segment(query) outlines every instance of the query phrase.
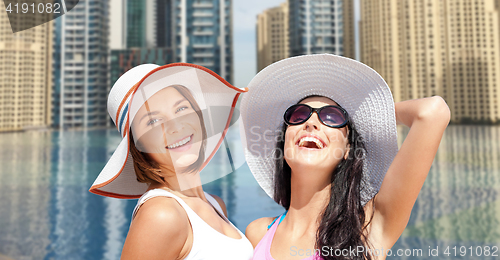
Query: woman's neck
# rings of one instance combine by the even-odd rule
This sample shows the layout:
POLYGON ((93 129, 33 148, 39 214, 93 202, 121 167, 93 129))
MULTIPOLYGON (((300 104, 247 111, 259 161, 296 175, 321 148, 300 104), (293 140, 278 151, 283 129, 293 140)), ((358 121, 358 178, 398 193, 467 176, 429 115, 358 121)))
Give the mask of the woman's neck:
POLYGON ((198 197, 206 201, 199 173, 181 173, 179 174, 169 174, 166 176, 164 176, 165 182, 167 184, 160 183, 156 183, 150 184, 148 190, 157 189, 159 188, 167 190, 181 197, 198 197))
POLYGON ((318 227, 320 221, 320 217, 328 203, 330 196, 331 183, 325 180, 321 181, 320 178, 311 178, 311 176, 306 176, 292 172, 291 176, 291 191, 290 206, 286 217, 289 227, 287 228, 291 228, 292 232, 308 232, 312 231, 315 233, 318 227))

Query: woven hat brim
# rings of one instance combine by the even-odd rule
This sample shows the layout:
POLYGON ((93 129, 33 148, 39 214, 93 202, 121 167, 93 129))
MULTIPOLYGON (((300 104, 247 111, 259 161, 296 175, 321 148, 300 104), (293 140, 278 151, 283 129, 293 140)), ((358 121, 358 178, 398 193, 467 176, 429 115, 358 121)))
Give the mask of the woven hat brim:
POLYGON ((132 199, 139 198, 147 190, 148 186, 144 183, 138 183, 134 169, 132 157, 129 151, 130 146, 128 133, 126 134, 109 160, 91 187, 89 191, 99 195, 124 199, 132 199))
POLYGON ((389 88, 381 76, 369 67, 359 62, 347 58, 329 54, 299 56, 286 59, 275 63, 267 67, 257 74, 248 85, 249 92, 243 96, 240 107, 242 120, 240 129, 247 163, 256 180, 265 192, 272 198, 274 194, 274 176, 276 151, 276 139, 283 123, 283 114, 286 109, 300 100, 311 95, 325 96, 335 101, 348 112, 356 128, 365 141, 366 153, 361 191, 361 198, 363 205, 371 199, 378 191, 386 172, 398 150, 397 141, 397 133, 393 98, 389 88))

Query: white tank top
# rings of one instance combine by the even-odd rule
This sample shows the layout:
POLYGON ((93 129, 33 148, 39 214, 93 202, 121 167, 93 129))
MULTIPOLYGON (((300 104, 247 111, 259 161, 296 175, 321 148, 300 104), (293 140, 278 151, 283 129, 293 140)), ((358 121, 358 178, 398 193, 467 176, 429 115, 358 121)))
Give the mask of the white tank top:
POLYGON ((163 189, 153 189, 144 193, 138 201, 133 213, 134 218, 140 206, 149 199, 160 196, 173 198, 183 207, 186 212, 192 227, 193 233, 193 243, 190 252, 184 260, 248 260, 253 258, 253 246, 241 231, 238 230, 225 216, 220 206, 212 196, 205 192, 205 195, 210 204, 218 211, 221 216, 237 230, 241 237, 240 239, 231 238, 219 232, 213 228, 204 221, 179 197, 163 189))

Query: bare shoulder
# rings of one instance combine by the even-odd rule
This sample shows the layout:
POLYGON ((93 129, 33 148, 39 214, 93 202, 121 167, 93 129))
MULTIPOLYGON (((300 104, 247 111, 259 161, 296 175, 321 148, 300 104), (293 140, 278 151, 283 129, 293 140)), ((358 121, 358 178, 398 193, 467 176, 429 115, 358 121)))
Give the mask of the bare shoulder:
POLYGON ((134 219, 134 221, 143 224, 148 224, 152 221, 154 224, 161 224, 167 226, 172 226, 167 224, 168 223, 176 224, 176 226, 184 223, 189 224, 188 220, 187 215, 182 207, 175 199, 166 197, 156 197, 151 199, 150 199, 143 204, 134 219), (146 221, 149 223, 141 223, 146 221))
POLYGON ((226 217, 228 216, 226 206, 224 202, 219 196, 212 194, 210 194, 218 203, 222 209, 226 217))
POLYGON ((163 197, 156 197, 145 202, 140 208, 132 222, 122 252, 122 259, 174 259, 178 258, 190 232, 190 224, 186 213, 175 199, 163 197), (166 243, 170 247, 164 247, 166 243), (150 250, 142 250, 147 247, 150 250))
POLYGON ((260 218, 253 221, 247 226, 245 233, 245 235, 249 240, 252 244, 255 249, 256 246, 264 236, 266 234, 268 225, 270 225, 276 217, 263 217, 265 218, 260 218))

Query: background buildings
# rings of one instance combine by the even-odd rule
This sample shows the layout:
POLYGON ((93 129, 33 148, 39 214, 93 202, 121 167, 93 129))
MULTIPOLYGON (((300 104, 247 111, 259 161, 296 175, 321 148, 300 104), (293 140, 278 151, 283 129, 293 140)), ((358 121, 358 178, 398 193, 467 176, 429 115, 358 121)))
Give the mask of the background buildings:
MULTIPOLYGON (((52 23, 48 23, 13 34, 7 13, 2 11, 0 17, 0 131, 16 131, 33 128, 44 128, 51 126, 51 98, 52 72, 52 23)), ((45 18, 42 16, 28 15, 30 16, 15 16, 14 23, 33 25, 45 18)), ((4 7, 4 1, 0 0, 0 6, 4 7)))
POLYGON ((172 9, 173 33, 173 47, 177 62, 185 62, 197 64, 209 68, 230 82, 233 82, 232 29, 232 0, 198 0, 194 1, 180 0, 172 0, 173 5, 172 9))
MULTIPOLYGON (((71 11, 51 22, 13 34, 4 11, 0 16, 0 131, 16 131, 39 127, 71 128, 109 126, 106 104, 107 93, 116 79, 127 70, 139 64, 148 62, 160 64, 175 62, 195 63, 209 68, 234 83, 232 0, 84 0, 80 1, 68 0, 66 4, 71 11)), ((449 104, 454 122, 500 122, 500 68, 500 25, 499 12, 500 0, 465 0, 443 1, 416 0, 410 1, 360 0, 361 15, 359 40, 361 61, 369 65, 381 74, 391 87, 396 101, 436 95, 442 95, 449 104)), ((356 0, 287 0, 281 5, 262 12, 257 19, 257 66, 259 70, 273 62, 294 55, 328 52, 355 58, 354 16, 356 0)), ((36 23, 40 16, 21 16, 13 21, 14 25, 36 23)))
POLYGON ((109 43, 109 0, 81 0, 70 12, 54 20, 54 38, 53 57, 54 61, 53 68, 54 83, 53 88, 53 126, 57 128, 72 128, 105 126, 109 123, 106 105, 109 88, 109 65, 108 61, 109 43))
MULTIPOLYGON (((112 43, 112 52, 111 67, 114 72, 127 70, 142 63, 155 63, 161 65, 174 62, 184 62, 197 64, 209 68, 230 82, 233 82, 232 9, 232 0, 198 0, 194 1, 182 0, 112 0, 112 9, 111 20, 118 21, 125 19, 125 22, 113 25, 112 38, 121 40, 112 43), (135 58, 128 58, 128 63, 119 62, 124 59, 123 54, 132 54, 143 53, 135 58), (120 59, 117 55, 122 55, 120 59)), ((113 74, 112 83, 118 78, 113 74)))
POLYGON ((257 16, 257 66, 259 71, 268 65, 284 58, 300 55, 319 53, 331 53, 348 57, 355 59, 354 28, 354 0, 348 0, 334 1, 330 0, 289 0, 277 7, 268 9, 257 16))
POLYGON ((288 26, 289 18, 288 3, 284 2, 280 6, 268 9, 257 16, 257 24, 256 28, 257 36, 257 71, 261 70, 265 67, 279 60, 289 57, 289 37, 288 26))
POLYGON ((396 102, 397 101, 440 95, 446 100, 450 108, 453 122, 500 122, 500 41, 499 37, 500 27, 500 0, 483 0, 477 1, 465 0, 443 1, 416 0, 412 1, 372 0, 361 0, 360 44, 361 48, 361 61, 378 71, 391 87, 396 102))
POLYGON ((335 1, 329 0, 288 0, 289 10, 289 27, 290 49, 290 56, 318 53, 331 53, 354 58, 354 46, 348 46, 343 42, 348 43, 354 42, 354 31, 353 0, 340 0, 335 1))
POLYGON ((170 48, 129 48, 127 49, 121 49, 111 50, 111 64, 110 77, 112 85, 124 73, 130 69, 140 64, 149 63, 157 64, 162 65, 170 63, 173 61, 172 51, 170 48))

